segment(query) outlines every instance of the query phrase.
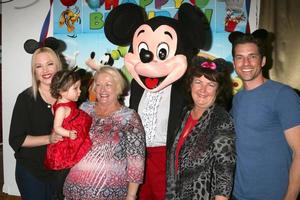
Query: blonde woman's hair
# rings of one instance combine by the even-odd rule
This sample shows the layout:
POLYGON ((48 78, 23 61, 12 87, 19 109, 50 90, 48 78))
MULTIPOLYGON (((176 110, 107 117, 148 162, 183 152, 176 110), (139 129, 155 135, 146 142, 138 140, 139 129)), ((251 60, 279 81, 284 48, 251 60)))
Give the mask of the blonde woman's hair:
POLYGON ((36 78, 35 70, 36 68, 36 58, 38 54, 42 53, 46 53, 52 57, 54 63, 57 68, 57 72, 58 71, 62 69, 62 64, 59 55, 54 52, 51 48, 47 47, 42 47, 38 49, 33 53, 31 61, 31 65, 32 83, 32 93, 34 98, 36 99, 37 94, 39 85, 40 83, 36 78))
MULTIPOLYGON (((96 82, 97 78, 100 74, 106 73, 110 75, 113 79, 117 87, 117 93, 119 102, 123 104, 124 96, 126 96, 127 95, 128 85, 127 79, 124 76, 121 71, 114 67, 107 65, 106 65, 98 69, 94 75, 94 80, 95 83, 96 82)), ((93 85, 93 89, 95 92, 95 86, 96 84, 94 83, 93 85)))

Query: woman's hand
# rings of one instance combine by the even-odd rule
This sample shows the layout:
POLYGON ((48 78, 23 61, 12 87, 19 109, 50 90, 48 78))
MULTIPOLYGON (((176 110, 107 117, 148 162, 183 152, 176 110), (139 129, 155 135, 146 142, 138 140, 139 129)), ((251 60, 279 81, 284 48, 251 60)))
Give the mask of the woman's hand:
POLYGON ((56 143, 63 140, 63 137, 62 136, 55 133, 53 133, 49 135, 49 143, 52 144, 56 143))

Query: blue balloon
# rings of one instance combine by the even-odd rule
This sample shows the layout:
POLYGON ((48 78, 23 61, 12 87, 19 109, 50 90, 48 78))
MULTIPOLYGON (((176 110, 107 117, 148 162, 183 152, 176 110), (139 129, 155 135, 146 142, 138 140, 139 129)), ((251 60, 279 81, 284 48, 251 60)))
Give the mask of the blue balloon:
POLYGON ((96 10, 97 8, 101 8, 100 7, 104 2, 104 0, 86 0, 86 1, 88 5, 91 9, 96 10))

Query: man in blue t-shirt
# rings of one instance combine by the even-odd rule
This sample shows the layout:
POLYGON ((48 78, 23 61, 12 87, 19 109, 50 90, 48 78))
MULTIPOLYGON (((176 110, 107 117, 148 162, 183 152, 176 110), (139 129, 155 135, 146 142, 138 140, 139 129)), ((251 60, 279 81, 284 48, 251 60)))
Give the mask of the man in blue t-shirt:
POLYGON ((236 134, 236 141, 237 161, 233 195, 236 200, 296 200, 300 189, 300 98, 289 86, 270 80, 263 78, 262 69, 266 62, 264 42, 268 32, 264 30, 258 30, 251 34, 247 34, 236 32, 230 34, 229 39, 233 46, 232 52, 235 70, 243 82, 244 89, 235 95, 233 101, 233 106, 231 112, 234 119, 236 134))

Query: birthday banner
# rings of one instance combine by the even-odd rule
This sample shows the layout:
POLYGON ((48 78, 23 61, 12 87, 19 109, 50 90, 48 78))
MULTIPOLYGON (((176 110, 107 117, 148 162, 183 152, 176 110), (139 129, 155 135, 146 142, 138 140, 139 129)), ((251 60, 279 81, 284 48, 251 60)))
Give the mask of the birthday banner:
MULTIPOLYGON (((72 64, 77 65, 82 68, 89 70, 86 61, 90 58, 92 51, 96 59, 101 59, 101 57, 107 53, 112 55, 113 59, 113 66, 119 68, 123 68, 123 57, 129 47, 121 47, 111 44, 106 38, 104 32, 104 24, 106 17, 111 10, 120 4, 127 3, 133 3, 145 8, 149 18, 157 16, 163 16, 174 17, 182 3, 187 2, 200 8, 205 14, 210 24, 213 35, 213 41, 211 49, 207 52, 201 51, 202 53, 212 57, 221 57, 231 62, 231 45, 227 39, 230 32, 235 31, 241 31, 243 32, 250 31, 249 21, 251 17, 250 14, 250 9, 253 3, 256 8, 254 16, 258 16, 258 12, 257 5, 260 1, 248 0, 192 0, 188 1, 178 0, 126 0, 122 1, 114 0, 55 0, 53 3, 53 33, 56 38, 64 40, 68 46, 64 54, 72 64)), ((257 20, 255 17, 251 20, 257 20)))

